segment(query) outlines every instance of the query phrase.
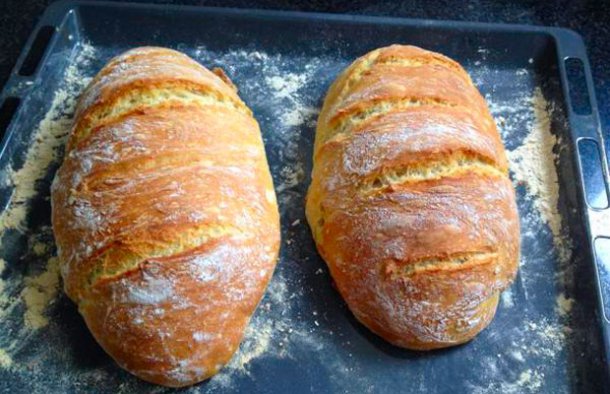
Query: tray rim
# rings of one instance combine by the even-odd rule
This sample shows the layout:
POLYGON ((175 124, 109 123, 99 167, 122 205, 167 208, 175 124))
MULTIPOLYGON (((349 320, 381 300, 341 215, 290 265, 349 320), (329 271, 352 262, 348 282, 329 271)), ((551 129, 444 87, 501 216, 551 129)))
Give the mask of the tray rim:
MULTIPOLYGON (((187 12, 192 13, 241 16, 245 14, 252 16, 287 19, 287 18, 344 22, 405 26, 424 26, 436 28, 457 29, 495 33, 510 32, 531 33, 548 35, 556 42, 558 51, 561 57, 579 57, 585 64, 585 70, 591 70, 582 36, 570 28, 550 26, 518 24, 462 21, 434 19, 424 19, 353 14, 249 8, 225 7, 127 2, 110 1, 59 0, 50 4, 41 15, 24 45, 0 93, 0 97, 4 97, 8 86, 14 85, 12 79, 27 80, 32 78, 22 76, 18 73, 37 34, 41 27, 49 25, 57 30, 63 23, 70 13, 75 13, 79 7, 103 8, 112 7, 121 8, 187 12), (565 47, 572 47, 573 51, 565 51, 565 47)), ((590 96, 591 102, 595 107, 593 112, 597 112, 597 104, 594 96, 590 96)), ((48 52, 40 58, 39 64, 44 63, 48 52)), ((47 47, 51 47, 55 36, 47 47)))

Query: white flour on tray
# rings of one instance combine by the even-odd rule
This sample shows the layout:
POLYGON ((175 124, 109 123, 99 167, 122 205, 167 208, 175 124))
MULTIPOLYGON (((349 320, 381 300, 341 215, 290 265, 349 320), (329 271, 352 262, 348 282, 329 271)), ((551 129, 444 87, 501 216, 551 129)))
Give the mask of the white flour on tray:
POLYGON ((549 227, 553 235, 553 239, 562 262, 568 262, 571 256, 571 247, 569 239, 564 232, 562 224, 562 217, 558 210, 559 188, 559 182, 556 167, 559 156, 555 151, 561 142, 555 135, 551 133, 550 124, 549 106, 540 89, 536 88, 530 99, 534 114, 527 137, 518 148, 508 152, 511 170, 515 181, 524 184, 529 195, 532 196, 535 208, 540 213, 540 217, 549 227))
MULTIPOLYGON (((18 277, 19 281, 8 278, 4 280, 0 279, 0 325, 17 308, 23 308, 23 326, 19 333, 11 335, 10 342, 6 343, 9 338, 0 335, 0 366, 15 368, 19 367, 12 360, 11 353, 24 345, 23 341, 36 330, 44 327, 49 323, 44 313, 45 309, 57 296, 59 289, 59 274, 57 258, 48 254, 53 248, 50 227, 46 226, 38 229, 39 233, 32 234, 26 223, 31 201, 37 195, 36 184, 46 176, 49 166, 58 161, 58 149, 64 146, 71 124, 77 96, 91 79, 83 74, 83 70, 95 56, 95 49, 87 44, 80 46, 71 65, 67 68, 62 83, 54 95, 50 108, 35 131, 25 157, 24 164, 20 168, 8 170, 7 183, 12 186, 13 192, 10 204, 0 215, 0 237, 4 236, 6 231, 18 231, 29 234, 28 250, 21 254, 31 254, 39 261, 46 261, 42 272, 34 273, 29 277, 18 277)), ((6 268, 6 263, 0 264, 0 275, 6 268)))
MULTIPOLYGON (((536 87, 529 92, 524 92, 510 101, 500 104, 494 102, 492 93, 486 96, 490 110, 496 121, 500 133, 505 140, 520 132, 519 128, 525 127, 527 132, 520 144, 507 152, 510 164, 511 176, 515 187, 524 186, 527 198, 535 209, 522 212, 522 239, 536 239, 539 235, 530 232, 547 225, 551 233, 556 255, 559 263, 559 271, 555 276, 547 279, 559 281, 572 280, 569 272, 572 249, 571 241, 559 210, 559 179, 557 171, 561 142, 551 130, 551 118, 554 108, 544 97, 540 88, 536 87)), ((509 348, 495 359, 483 360, 480 365, 489 384, 485 386, 472 386, 472 393, 532 393, 544 390, 545 376, 544 369, 553 364, 565 348, 571 331, 568 324, 573 301, 562 292, 557 296, 555 309, 560 319, 527 320, 513 331, 498 334, 514 339, 509 348), (531 359, 544 360, 539 367, 532 366, 531 359), (520 365, 524 367, 515 369, 520 365)), ((531 264, 528 256, 522 254, 519 273, 522 282, 526 283, 522 288, 527 302, 527 284, 529 275, 536 275, 540 267, 531 264)), ((514 289, 516 283, 502 294, 501 303, 505 309, 515 308, 514 289)), ((516 71, 515 78, 527 78, 528 70, 522 69, 516 71)))

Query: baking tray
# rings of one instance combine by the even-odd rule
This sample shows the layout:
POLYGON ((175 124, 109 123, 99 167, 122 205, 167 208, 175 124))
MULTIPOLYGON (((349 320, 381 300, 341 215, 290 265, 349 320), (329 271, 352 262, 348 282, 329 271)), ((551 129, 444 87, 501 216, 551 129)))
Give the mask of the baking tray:
POLYGON ((185 391, 274 393, 293 392, 486 392, 602 392, 608 385, 610 290, 610 219, 607 207, 607 164, 586 52, 580 36, 568 30, 555 28, 270 11, 69 1, 52 4, 39 21, 1 95, 0 124, 6 127, 0 152, 0 202, 5 210, 18 203, 29 210, 21 228, 4 231, 1 256, 7 263, 2 275, 3 296, 0 300, 0 392, 162 392, 167 389, 144 383, 119 368, 95 343, 74 306, 60 291, 57 295, 48 260, 53 254, 48 186, 59 163, 54 159, 35 185, 36 195, 24 202, 10 202, 21 196, 8 174, 28 165, 28 151, 61 142, 63 133, 55 131, 54 140, 40 142, 38 127, 64 127, 69 121, 70 105, 79 88, 112 56, 138 45, 162 45, 182 50, 208 67, 220 66, 230 75, 261 125, 280 204, 283 240, 280 260, 269 289, 251 323, 239 353, 218 376, 185 391), (354 59, 372 49, 393 43, 409 43, 444 53, 464 64, 488 99, 509 151, 517 151, 538 126, 560 139, 554 150, 528 156, 547 161, 552 153, 558 157, 541 179, 550 183, 556 170, 559 184, 558 202, 534 195, 523 174, 514 175, 522 224, 522 263, 516 282, 503 296, 492 325, 465 346, 427 353, 409 351, 390 346, 357 323, 336 291, 323 262, 317 254, 304 218, 304 197, 308 185, 316 115, 330 82, 354 59), (34 288, 47 303, 37 307, 23 297, 34 288), (560 233, 552 217, 544 209, 558 210, 563 219, 560 233))

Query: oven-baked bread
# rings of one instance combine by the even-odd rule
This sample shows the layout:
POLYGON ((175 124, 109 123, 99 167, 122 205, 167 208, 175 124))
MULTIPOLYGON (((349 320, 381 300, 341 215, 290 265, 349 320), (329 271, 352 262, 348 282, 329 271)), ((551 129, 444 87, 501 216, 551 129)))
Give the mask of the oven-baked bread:
POLYGON ((328 266, 339 291, 358 320, 386 340, 401 347, 424 350, 451 346, 468 341, 489 324, 494 315, 500 292, 512 282, 518 266, 520 234, 514 191, 508 176, 508 166, 503 144, 484 100, 462 67, 447 57, 412 46, 395 45, 373 51, 358 59, 338 77, 329 90, 319 117, 315 141, 312 181, 308 194, 306 212, 318 249, 328 266))
POLYGON ((169 386, 186 386, 208 378, 226 364, 238 347, 250 318, 262 296, 274 269, 279 247, 279 218, 275 194, 258 125, 230 82, 219 70, 212 73, 185 55, 170 49, 148 47, 131 50, 111 60, 92 81, 80 98, 63 163, 52 186, 53 227, 59 252, 65 291, 76 304, 97 341, 123 368, 147 381, 169 386))

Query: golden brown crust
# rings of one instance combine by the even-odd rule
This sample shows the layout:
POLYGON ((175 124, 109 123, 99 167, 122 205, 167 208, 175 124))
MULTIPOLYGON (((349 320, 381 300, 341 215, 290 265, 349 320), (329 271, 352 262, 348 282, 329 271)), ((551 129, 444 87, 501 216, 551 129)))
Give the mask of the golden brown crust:
POLYGON ((499 293, 511 283, 516 273, 519 254, 519 223, 512 184, 508 178, 507 160, 500 137, 483 99, 462 68, 456 63, 440 55, 410 46, 393 46, 373 51, 354 62, 330 88, 319 118, 311 184, 307 200, 307 216, 319 251, 327 263, 340 292, 357 318, 370 329, 396 345, 421 350, 451 346, 468 341, 488 325, 494 315, 499 293))
MULTIPOLYGON (((68 142, 68 150, 89 133, 91 127, 108 116, 108 112, 121 107, 138 109, 147 107, 147 102, 132 102, 145 96, 146 91, 185 92, 210 98, 218 105, 222 104, 232 106, 248 114, 252 113, 239 98, 233 85, 229 85, 216 75, 182 53, 152 47, 143 47, 129 51, 111 60, 92 81, 80 97, 75 116, 75 125, 68 142)), ((151 97, 145 97, 150 101, 151 97)))
POLYGON ((161 48, 138 48, 109 61, 81 97, 66 156, 52 187, 53 222, 66 292, 76 303, 96 339, 121 366, 145 380, 169 386, 185 386, 205 379, 217 372, 230 358, 239 345, 248 321, 261 297, 274 269, 279 247, 279 217, 271 178, 258 125, 231 86, 181 53, 161 48))

